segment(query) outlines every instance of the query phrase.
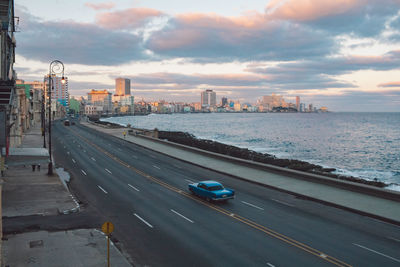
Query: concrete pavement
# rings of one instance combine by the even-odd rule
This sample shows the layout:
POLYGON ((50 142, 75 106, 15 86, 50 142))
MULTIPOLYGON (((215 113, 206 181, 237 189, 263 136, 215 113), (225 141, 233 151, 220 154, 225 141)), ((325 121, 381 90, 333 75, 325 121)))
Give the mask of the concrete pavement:
MULTIPOLYGON (((39 125, 31 128, 24 136, 21 146, 10 151, 15 155, 10 157, 6 163, 8 167, 3 178, 2 197, 2 205, 3 219, 13 217, 23 219, 33 215, 52 216, 65 216, 70 213, 79 211, 79 204, 63 184, 55 169, 52 176, 47 175, 48 167, 43 147, 43 139, 39 125), (31 164, 40 165, 40 171, 36 166, 34 172, 31 164)), ((3 266, 106 266, 106 237, 97 229, 82 229, 66 231, 35 231, 27 229, 21 233, 4 235, 2 243, 3 266)), ((110 249, 112 266, 132 266, 113 244, 110 249)), ((2 232, 9 232, 5 227, 2 232)))
POLYGON ((206 153, 199 153, 197 149, 193 149, 180 145, 171 144, 169 141, 154 140, 140 136, 128 135, 124 136, 123 132, 126 131, 126 128, 109 128, 82 121, 81 124, 94 129, 114 136, 158 152, 204 167, 226 174, 277 189, 283 191, 344 209, 348 210, 400 225, 400 198, 400 194, 395 193, 395 197, 399 196, 397 200, 391 200, 347 190, 346 189, 296 178, 276 172, 270 172, 257 168, 253 168, 239 164, 234 160, 229 160, 229 157, 224 156, 219 159, 213 156, 207 156, 206 153))

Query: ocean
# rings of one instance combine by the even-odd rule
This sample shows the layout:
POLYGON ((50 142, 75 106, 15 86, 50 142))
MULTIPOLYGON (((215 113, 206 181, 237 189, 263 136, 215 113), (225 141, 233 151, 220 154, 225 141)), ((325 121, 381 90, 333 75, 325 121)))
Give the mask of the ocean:
POLYGON ((125 125, 130 124, 134 127, 148 129, 157 129, 167 131, 183 131, 191 133, 198 138, 214 140, 223 143, 274 155, 280 158, 297 159, 331 168, 336 168, 336 173, 358 177, 368 180, 377 180, 390 184, 389 189, 400 191, 400 113, 194 113, 192 114, 153 114, 146 116, 112 117, 103 120, 125 125))

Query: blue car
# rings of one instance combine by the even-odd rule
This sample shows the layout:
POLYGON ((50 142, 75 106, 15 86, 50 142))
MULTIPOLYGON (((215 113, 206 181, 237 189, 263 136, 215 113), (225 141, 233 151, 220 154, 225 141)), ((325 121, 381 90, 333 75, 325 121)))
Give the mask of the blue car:
POLYGON ((219 182, 208 180, 210 181, 201 181, 197 183, 193 183, 188 185, 189 189, 193 194, 206 199, 206 200, 210 202, 213 201, 224 201, 229 199, 233 199, 235 196, 235 191, 231 189, 225 188, 224 188, 222 184, 218 183, 219 182))

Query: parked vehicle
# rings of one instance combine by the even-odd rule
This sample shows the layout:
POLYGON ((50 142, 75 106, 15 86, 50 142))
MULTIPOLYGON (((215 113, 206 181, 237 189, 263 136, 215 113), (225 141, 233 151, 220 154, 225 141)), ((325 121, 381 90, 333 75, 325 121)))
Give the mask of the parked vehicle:
POLYGON ((232 189, 224 188, 222 184, 218 182, 209 180, 205 181, 201 181, 197 183, 193 183, 188 185, 189 189, 193 194, 206 199, 206 200, 210 202, 213 201, 225 201, 229 199, 233 199, 235 196, 235 191, 232 189))
POLYGON ((65 120, 64 123, 65 126, 70 126, 70 121, 69 120, 65 120))

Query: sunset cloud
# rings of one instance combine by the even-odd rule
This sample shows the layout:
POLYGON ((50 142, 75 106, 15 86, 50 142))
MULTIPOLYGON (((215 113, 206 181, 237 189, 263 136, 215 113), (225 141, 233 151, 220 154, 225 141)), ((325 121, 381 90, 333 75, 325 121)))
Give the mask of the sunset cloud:
POLYGON ((266 13, 268 17, 275 19, 287 20, 304 21, 309 21, 319 19, 324 17, 333 16, 346 13, 351 12, 358 9, 362 5, 364 5, 369 1, 363 0, 293 0, 281 1, 283 0, 272 0, 266 7, 266 13))
POLYGON ((86 6, 94 10, 109 10, 114 8, 115 7, 115 3, 112 2, 102 3, 97 4, 88 2, 89 3, 85 3, 85 7, 86 6))
POLYGON ((111 29, 133 29, 142 26, 151 19, 163 15, 163 13, 157 10, 152 9, 148 8, 132 8, 124 10, 111 12, 106 12, 100 13, 96 15, 96 24, 104 28, 111 29))
POLYGON ((382 83, 377 86, 379 87, 393 87, 400 88, 400 81, 396 81, 398 82, 392 82, 382 83))

